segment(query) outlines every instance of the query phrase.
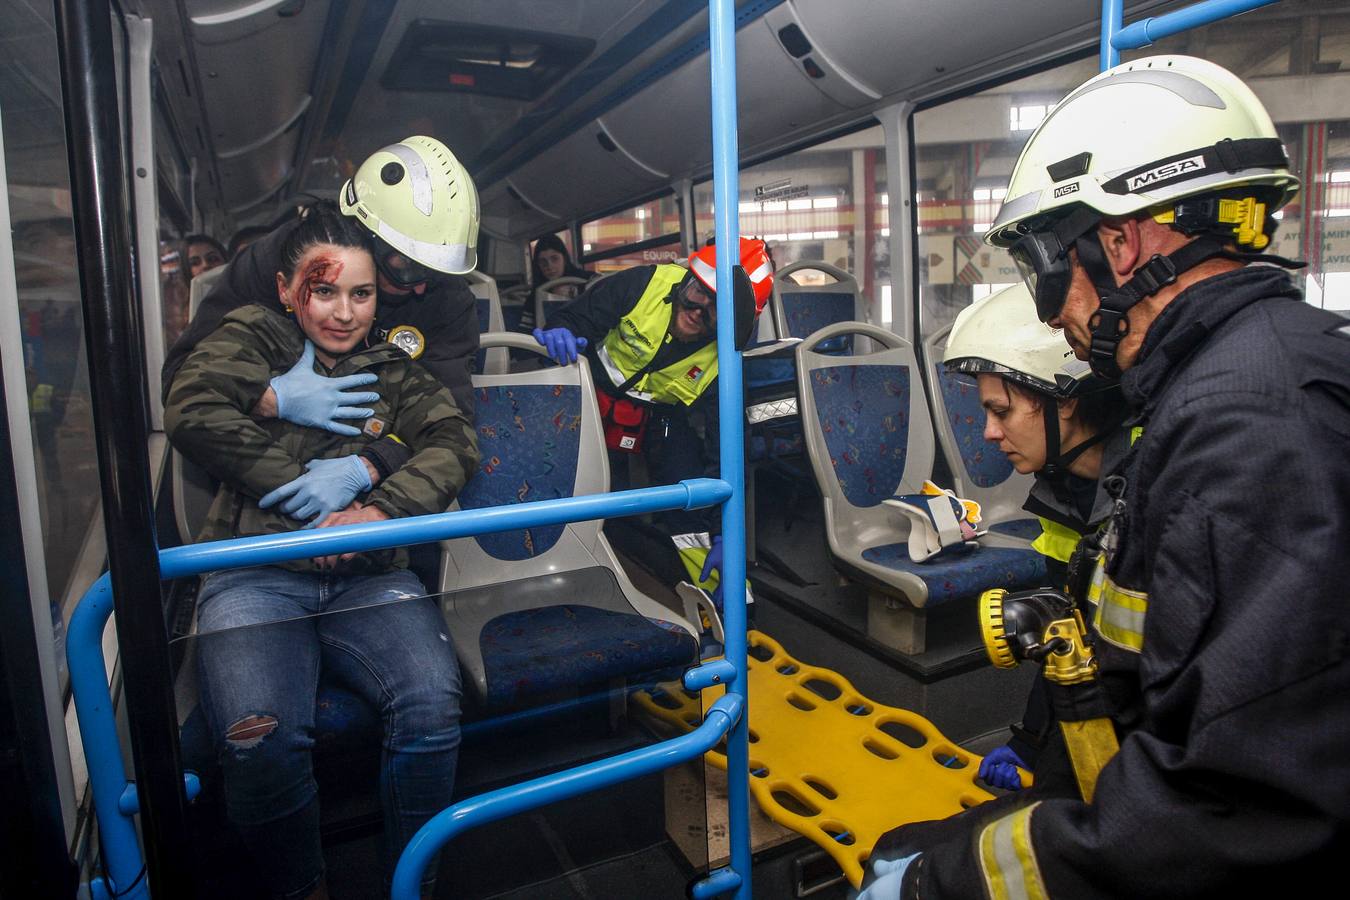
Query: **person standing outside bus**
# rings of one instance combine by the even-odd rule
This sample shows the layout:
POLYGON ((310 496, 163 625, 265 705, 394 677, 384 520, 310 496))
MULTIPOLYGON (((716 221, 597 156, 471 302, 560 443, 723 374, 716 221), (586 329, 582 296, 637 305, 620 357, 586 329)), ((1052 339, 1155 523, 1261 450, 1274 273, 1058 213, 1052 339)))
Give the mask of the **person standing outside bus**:
MULTIPOLYGON (((339 207, 374 236, 379 313, 371 337, 399 346, 450 390, 458 407, 471 417, 474 406, 469 370, 480 343, 476 301, 462 275, 476 268, 480 207, 474 182, 449 149, 434 137, 414 136, 380 149, 365 160, 339 192, 339 207)), ((311 346, 290 371, 273 378, 257 403, 253 414, 346 435, 358 434, 380 395, 364 388, 375 380, 367 373, 330 379, 316 372, 311 346)), ((164 396, 169 396, 176 373, 190 353, 232 311, 248 305, 274 306, 283 246, 300 225, 297 218, 244 248, 215 284, 191 322, 167 354, 162 377, 164 396)), ((340 511, 359 493, 367 471, 376 483, 401 468, 411 454, 396 436, 383 436, 348 458, 321 461, 288 485, 283 511, 290 514, 340 511)))
MULTIPOLYGON (((579 352, 587 354, 593 372, 614 474, 627 470, 626 453, 641 453, 652 484, 666 484, 707 474, 717 467, 717 366, 716 247, 707 245, 690 256, 688 269, 676 264, 643 265, 607 277, 590 286, 582 296, 550 316, 549 329, 534 329, 533 336, 560 366, 576 360, 579 352), (688 414, 696 406, 705 416, 705 430, 701 439, 688 414)), ((763 240, 741 238, 740 265, 734 273, 734 331, 739 347, 749 341, 756 318, 772 294, 772 266, 763 240)), ((691 549, 705 577, 720 564, 720 537, 707 536, 716 526, 705 514, 675 511, 660 518, 665 531, 700 546, 691 549)))
POLYGON ((1350 636, 1342 593, 1350 573, 1350 471, 1343 454, 1350 431, 1350 334, 1343 319, 1306 304, 1285 260, 1263 254, 1278 211, 1299 189, 1274 126, 1258 99, 1237 77, 1213 63, 1164 55, 1117 66, 1079 87, 1050 112, 1021 154, 987 242, 1010 251, 1032 289, 1040 318, 1063 330, 1076 355, 1106 377, 1117 374, 1143 432, 1114 474, 1116 506, 1101 545, 1101 602, 1092 623, 1099 676, 1120 747, 1100 772, 1091 801, 1070 795, 997 802, 950 820, 906 826, 884 838, 862 896, 875 898, 995 896, 1274 896, 1338 881, 1350 839, 1350 770, 1342 763, 1350 732, 1350 636))

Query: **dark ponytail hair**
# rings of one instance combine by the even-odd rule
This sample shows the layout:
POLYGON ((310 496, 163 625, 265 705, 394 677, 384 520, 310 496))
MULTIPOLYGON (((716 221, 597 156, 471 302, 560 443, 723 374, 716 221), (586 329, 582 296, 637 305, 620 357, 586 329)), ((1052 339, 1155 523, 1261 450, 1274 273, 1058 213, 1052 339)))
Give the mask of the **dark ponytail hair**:
POLYGON ((289 282, 295 272, 300 260, 311 247, 320 244, 328 244, 340 247, 362 250, 374 257, 371 234, 355 217, 343 215, 333 201, 319 200, 302 212, 300 222, 283 243, 281 254, 282 273, 289 282))

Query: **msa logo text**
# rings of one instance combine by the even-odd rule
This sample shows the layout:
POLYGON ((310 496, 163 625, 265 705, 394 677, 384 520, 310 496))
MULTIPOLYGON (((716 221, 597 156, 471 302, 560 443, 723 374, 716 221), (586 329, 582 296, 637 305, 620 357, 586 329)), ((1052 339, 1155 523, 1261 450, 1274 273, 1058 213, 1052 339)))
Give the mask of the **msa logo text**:
POLYGON ((1054 189, 1053 198, 1057 198, 1080 191, 1080 184, 1076 182, 1075 183, 1058 187, 1054 189))
POLYGON ((1205 163, 1202 156, 1195 156, 1190 158, 1167 163, 1127 178, 1127 187, 1131 192, 1158 182, 1188 173, 1197 172, 1205 169, 1205 163))

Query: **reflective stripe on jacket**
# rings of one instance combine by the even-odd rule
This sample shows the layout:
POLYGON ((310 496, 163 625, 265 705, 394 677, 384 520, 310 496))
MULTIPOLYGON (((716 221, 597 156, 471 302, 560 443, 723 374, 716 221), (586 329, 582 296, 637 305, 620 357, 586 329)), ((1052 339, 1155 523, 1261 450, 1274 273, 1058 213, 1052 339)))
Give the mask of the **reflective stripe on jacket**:
MULTIPOLYGON (((668 333, 674 307, 667 299, 671 291, 688 273, 677 265, 658 265, 637 303, 605 337, 597 353, 612 385, 621 386, 651 362, 666 341, 671 339, 668 333)), ((715 380, 717 372, 717 346, 715 341, 706 344, 684 357, 662 368, 646 372, 627 391, 629 396, 646 402, 691 405, 715 380)))

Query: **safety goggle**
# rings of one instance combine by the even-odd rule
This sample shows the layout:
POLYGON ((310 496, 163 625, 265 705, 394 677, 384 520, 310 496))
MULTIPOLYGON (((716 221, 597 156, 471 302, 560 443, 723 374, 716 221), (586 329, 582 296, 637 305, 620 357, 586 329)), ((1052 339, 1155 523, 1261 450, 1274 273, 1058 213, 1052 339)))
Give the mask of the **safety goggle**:
POLYGON ((398 287, 409 288, 423 283, 430 284, 436 282, 441 273, 410 258, 377 237, 375 241, 375 256, 377 267, 386 278, 398 287))
POLYGON ((715 324, 716 310, 715 296, 704 289, 691 275, 689 283, 677 292, 676 298, 680 308, 698 312, 701 316, 706 326, 710 327, 715 324), (708 303, 700 303, 690 298, 690 293, 696 290, 708 299, 708 303))
POLYGON ((1060 314, 1066 300, 1072 276, 1072 263, 1069 253, 1077 239, 1094 227, 1100 220, 1100 215, 1086 208, 1080 208, 1064 218, 1027 230, 1008 250, 1034 299, 1038 317, 1044 323, 1060 314))
POLYGON ((1029 289, 1034 299, 1038 318, 1045 323, 1059 314, 1066 300, 1072 273, 1072 268, 1067 249, 1053 232, 1032 232, 1021 237, 1009 250, 1023 281, 1029 289))

